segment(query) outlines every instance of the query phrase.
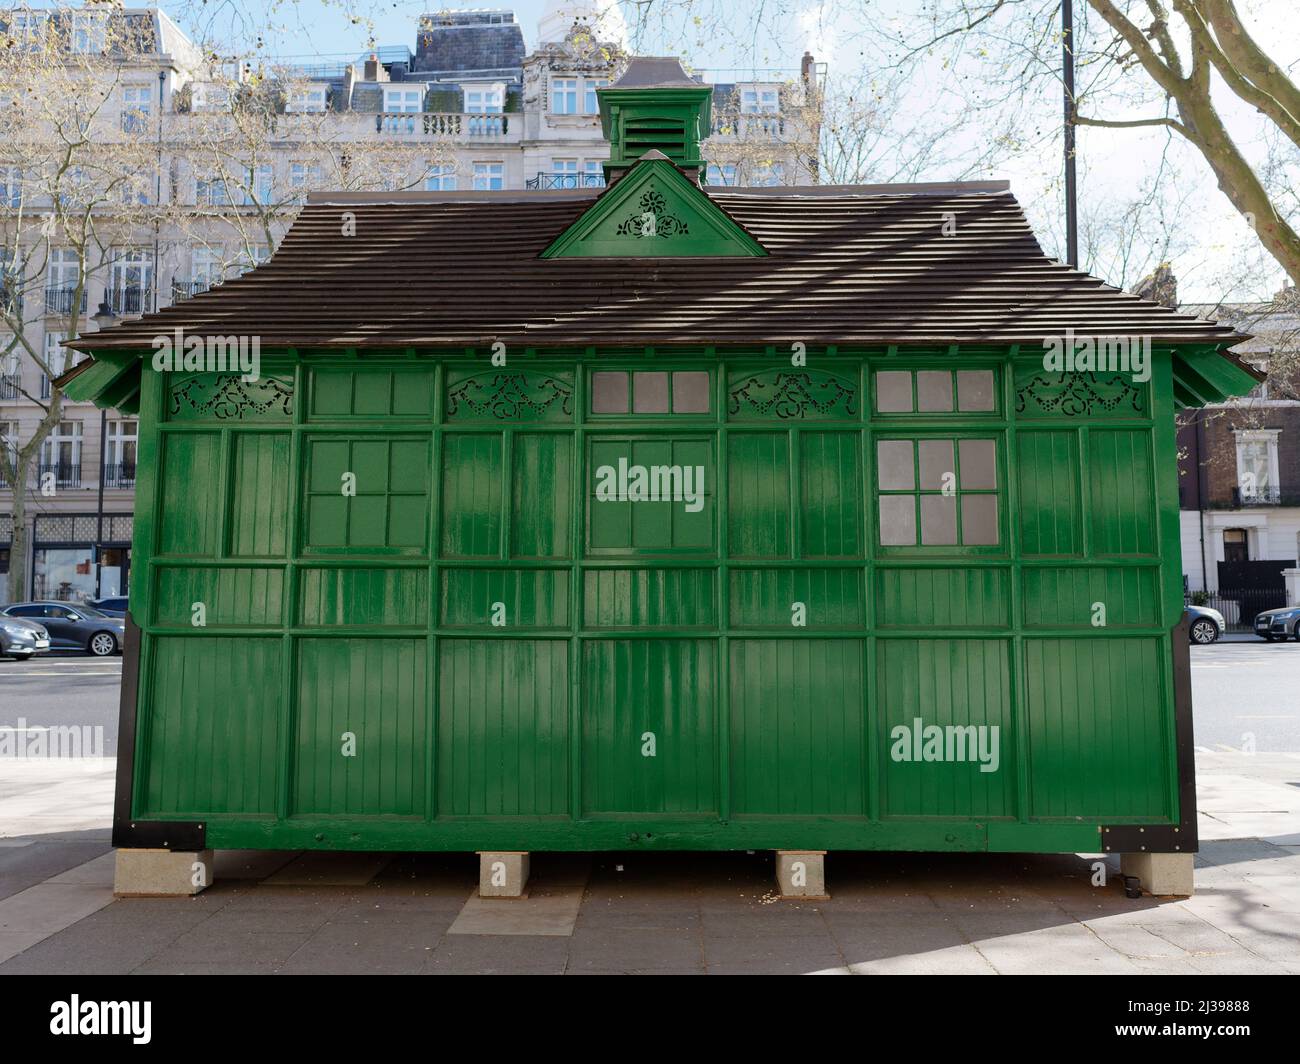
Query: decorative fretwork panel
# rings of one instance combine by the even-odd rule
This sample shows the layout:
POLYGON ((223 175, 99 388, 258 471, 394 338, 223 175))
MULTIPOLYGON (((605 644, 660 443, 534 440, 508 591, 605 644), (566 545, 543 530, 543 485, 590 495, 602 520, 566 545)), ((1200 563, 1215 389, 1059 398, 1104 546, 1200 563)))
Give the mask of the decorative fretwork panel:
POLYGON ((849 378, 820 371, 803 369, 799 370, 766 370, 730 374, 728 393, 728 415, 733 420, 758 420, 857 419, 859 415, 857 383, 849 378))
POLYGON ((529 371, 487 370, 453 379, 448 385, 445 412, 447 421, 487 420, 500 421, 570 421, 574 414, 572 373, 545 373, 529 371))

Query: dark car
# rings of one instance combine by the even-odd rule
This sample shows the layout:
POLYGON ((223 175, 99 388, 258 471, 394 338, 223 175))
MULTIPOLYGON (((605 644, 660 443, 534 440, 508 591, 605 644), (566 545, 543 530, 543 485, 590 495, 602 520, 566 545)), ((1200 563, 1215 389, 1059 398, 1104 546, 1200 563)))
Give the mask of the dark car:
POLYGON ((20 661, 28 660, 36 654, 48 653, 50 647, 50 640, 46 629, 37 621, 16 617, 0 616, 0 657, 8 656, 20 661))
POLYGON ((93 607, 108 616, 117 617, 125 617, 128 609, 128 596, 110 596, 105 598, 87 600, 87 604, 93 607))
POLYGON ((1253 628, 1256 634, 1268 641, 1285 641, 1292 636, 1300 643, 1300 606, 1289 606, 1264 611, 1256 615, 1253 628))
POLYGON ((108 656, 121 651, 124 637, 125 623, 123 619, 109 616, 88 605, 57 602, 31 602, 11 605, 0 610, 0 616, 23 618, 35 621, 44 627, 49 634, 51 650, 78 650, 97 656, 108 656))
POLYGON ((1214 643, 1222 633, 1226 625, 1225 618, 1218 611, 1205 607, 1188 605, 1185 607, 1189 624, 1189 638, 1192 643, 1204 645, 1214 643))

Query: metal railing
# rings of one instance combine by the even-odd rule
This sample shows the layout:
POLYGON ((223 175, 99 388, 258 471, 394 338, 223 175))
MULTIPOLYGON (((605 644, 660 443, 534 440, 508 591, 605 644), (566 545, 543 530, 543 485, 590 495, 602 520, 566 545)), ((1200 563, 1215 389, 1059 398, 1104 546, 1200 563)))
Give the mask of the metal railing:
POLYGON ((186 281, 180 281, 173 279, 171 283, 171 302, 174 304, 210 290, 211 285, 206 281, 202 280, 186 281))
POLYGON ((537 172, 536 178, 526 179, 526 189, 532 190, 604 188, 606 183, 604 174, 543 172, 537 172))
POLYGON ((134 462, 128 463, 106 463, 104 467, 104 484, 105 488, 121 489, 134 487, 136 474, 136 467, 134 462))
MULTIPOLYGON (((46 313, 52 315, 65 315, 72 314, 77 292, 76 286, 70 287, 47 287, 44 294, 45 308, 46 313)), ((85 313, 87 306, 87 293, 83 287, 81 293, 79 313, 85 313)))
POLYGON ((1211 592, 1193 592, 1185 595, 1185 604, 1201 606, 1216 610, 1223 615, 1228 632, 1252 632, 1255 615, 1263 611, 1286 605, 1286 594, 1283 588, 1272 589, 1249 589, 1237 590, 1221 589, 1211 592))
POLYGON ((0 374, 0 400, 14 400, 20 398, 21 382, 21 376, 18 372, 10 374, 0 374))
POLYGON ((38 484, 42 483, 48 474, 53 474, 56 485, 60 487, 81 487, 81 466, 79 462, 71 462, 47 463, 41 462, 37 468, 37 480, 38 484))
POLYGON ((108 303, 113 312, 119 315, 140 315, 152 309, 152 288, 148 286, 131 285, 107 290, 105 294, 108 303))

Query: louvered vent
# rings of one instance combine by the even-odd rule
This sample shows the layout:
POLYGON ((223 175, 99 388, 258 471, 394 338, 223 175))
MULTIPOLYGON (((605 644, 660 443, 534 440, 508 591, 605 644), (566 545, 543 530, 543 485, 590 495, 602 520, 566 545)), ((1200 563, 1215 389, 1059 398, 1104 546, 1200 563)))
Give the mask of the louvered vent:
POLYGON ((624 157, 634 159, 651 150, 659 150, 674 162, 680 164, 686 160, 686 130, 684 121, 679 119, 640 116, 627 119, 624 130, 624 157))

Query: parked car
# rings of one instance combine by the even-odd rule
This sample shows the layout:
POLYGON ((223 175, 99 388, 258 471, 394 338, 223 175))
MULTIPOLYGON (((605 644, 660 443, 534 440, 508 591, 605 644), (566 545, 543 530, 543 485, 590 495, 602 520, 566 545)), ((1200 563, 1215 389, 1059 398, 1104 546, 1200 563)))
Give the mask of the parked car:
POLYGON ((1189 638, 1192 643, 1203 645, 1211 644, 1218 640, 1226 626, 1225 618, 1217 611, 1203 606, 1187 605, 1185 608, 1189 623, 1189 638))
POLYGON ((1255 616, 1254 629, 1256 634, 1268 641, 1285 641, 1290 635, 1300 642, 1300 606, 1289 606, 1263 611, 1255 616))
POLYGON ((124 640, 125 624, 124 619, 108 616, 93 607, 80 603, 42 602, 12 604, 0 610, 0 616, 31 619, 36 621, 49 632, 50 650, 80 650, 96 656, 108 656, 120 651, 124 640))
POLYGON ((24 618, 4 616, 0 618, 0 657, 8 656, 20 661, 28 660, 36 654, 48 653, 50 646, 50 638, 46 629, 38 622, 24 618))
POLYGON ((114 617, 125 617, 128 607, 128 596, 110 596, 105 598, 87 600, 87 604, 93 607, 106 615, 114 617))

